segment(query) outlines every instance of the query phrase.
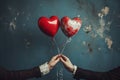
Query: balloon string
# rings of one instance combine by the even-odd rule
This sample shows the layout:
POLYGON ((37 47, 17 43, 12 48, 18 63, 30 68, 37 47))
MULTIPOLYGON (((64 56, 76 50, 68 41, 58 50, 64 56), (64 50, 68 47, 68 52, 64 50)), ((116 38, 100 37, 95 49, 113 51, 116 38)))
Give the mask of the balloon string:
MULTIPOLYGON (((70 42, 71 42, 71 38, 68 38, 64 44, 62 50, 60 52, 60 49, 57 43, 55 38, 52 38, 52 39, 56 46, 57 50, 57 52, 62 54, 65 49, 67 44, 70 42)), ((63 80, 63 69, 61 67, 60 70, 57 71, 57 80, 63 80)))
MULTIPOLYGON (((63 80, 63 69, 62 68, 59 70, 57 70, 57 75, 56 73, 57 77, 57 80, 63 80)), ((60 53, 60 49, 57 43, 55 38, 52 38, 53 41, 57 49, 57 52, 60 53)))
POLYGON ((61 51, 60 50, 60 49, 57 43, 55 38, 52 38, 52 39, 54 42, 56 46, 57 50, 57 52, 62 54, 63 53, 65 49, 67 44, 70 42, 71 42, 71 37, 66 40, 66 41, 63 45, 63 47, 61 51))
POLYGON ((67 44, 70 42, 71 42, 71 38, 72 37, 68 38, 63 46, 63 47, 60 53, 62 54, 63 53, 65 49, 67 44))
POLYGON ((63 80, 63 69, 61 67, 59 71, 57 71, 57 80, 63 80))
POLYGON ((59 46, 58 46, 55 38, 52 38, 52 39, 54 42, 56 46, 58 54, 59 52, 60 54, 60 50, 59 46))

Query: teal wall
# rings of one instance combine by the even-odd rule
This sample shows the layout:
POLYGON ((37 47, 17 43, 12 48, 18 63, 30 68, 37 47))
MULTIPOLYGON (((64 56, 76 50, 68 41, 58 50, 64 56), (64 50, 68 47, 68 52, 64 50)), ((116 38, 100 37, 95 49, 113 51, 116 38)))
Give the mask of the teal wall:
MULTIPOLYGON (((106 71, 114 68, 120 66, 120 36, 119 38, 120 32, 120 7, 119 0, 1 0, 0 5, 0 66, 2 66, 8 69, 13 70, 28 69, 38 65, 42 64, 47 61, 49 61, 52 56, 58 54, 56 48, 56 47, 50 37, 49 37, 40 31, 37 24, 37 21, 39 17, 44 16, 49 17, 53 15, 57 15, 60 19, 64 16, 68 16, 72 18, 77 16, 81 18, 83 22, 82 27, 78 33, 74 36, 73 35, 72 40, 66 47, 63 54, 64 54, 69 57, 73 64, 75 64, 78 66, 82 68, 91 70, 96 71, 106 71), (105 8, 106 6, 109 11, 106 15, 100 10, 105 8), (85 28, 89 26, 89 27, 93 29, 91 31, 87 33, 85 28), (103 14, 103 17, 98 16, 98 14, 103 14), (109 43, 109 46, 106 44, 109 43)), ((74 80, 72 74, 67 71, 63 67, 59 62, 58 65, 47 75, 41 78, 37 79, 29 79, 32 80, 57 80, 57 71, 59 71, 61 67, 63 70, 63 79, 66 80, 74 80)), ((55 38, 59 46, 62 46, 67 38, 62 32, 60 28, 55 38)))

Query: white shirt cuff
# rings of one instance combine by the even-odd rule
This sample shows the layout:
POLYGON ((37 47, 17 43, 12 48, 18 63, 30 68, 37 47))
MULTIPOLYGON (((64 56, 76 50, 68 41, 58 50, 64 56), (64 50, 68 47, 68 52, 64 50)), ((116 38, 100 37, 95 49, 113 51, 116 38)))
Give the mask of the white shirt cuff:
POLYGON ((40 71, 42 76, 48 74, 50 71, 49 67, 47 62, 39 66, 40 71))
POLYGON ((77 66, 76 65, 72 66, 74 67, 73 74, 74 75, 75 75, 77 68, 77 66))

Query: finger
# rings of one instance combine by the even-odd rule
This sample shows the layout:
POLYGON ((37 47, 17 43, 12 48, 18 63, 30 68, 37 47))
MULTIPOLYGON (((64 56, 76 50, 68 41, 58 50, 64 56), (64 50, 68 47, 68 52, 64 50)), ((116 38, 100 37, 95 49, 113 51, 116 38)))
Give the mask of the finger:
POLYGON ((55 60, 60 56, 58 55, 56 55, 51 59, 55 60))
POLYGON ((60 58, 60 61, 64 64, 65 64, 65 60, 62 58, 60 58))
POLYGON ((61 60, 59 58, 55 60, 55 64, 59 62, 61 60))
POLYGON ((60 57, 63 55, 60 53, 59 56, 60 57))
POLYGON ((59 53, 59 55, 62 55, 62 53, 59 53))
POLYGON ((62 55, 62 57, 65 61, 70 59, 64 55, 62 55))

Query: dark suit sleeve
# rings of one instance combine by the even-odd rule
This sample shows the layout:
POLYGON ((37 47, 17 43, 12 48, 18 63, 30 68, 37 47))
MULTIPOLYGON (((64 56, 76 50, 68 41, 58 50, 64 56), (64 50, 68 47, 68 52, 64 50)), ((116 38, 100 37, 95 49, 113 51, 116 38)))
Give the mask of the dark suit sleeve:
POLYGON ((106 78, 108 78, 106 75, 108 74, 105 72, 96 72, 88 70, 85 70, 78 67, 76 72, 74 76, 75 79, 78 80, 82 79, 91 80, 110 80, 106 78))
POLYGON ((37 77, 41 77, 41 73, 39 67, 36 67, 31 69, 25 70, 21 70, 13 71, 9 71, 3 68, 0 68, 0 80, 25 80, 31 78, 37 77))
POLYGON ((78 67, 76 72, 74 76, 75 79, 78 80, 82 79, 91 80, 120 80, 120 67, 114 69, 106 72, 96 72, 88 70, 85 70, 78 67))

